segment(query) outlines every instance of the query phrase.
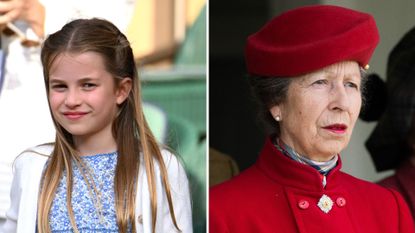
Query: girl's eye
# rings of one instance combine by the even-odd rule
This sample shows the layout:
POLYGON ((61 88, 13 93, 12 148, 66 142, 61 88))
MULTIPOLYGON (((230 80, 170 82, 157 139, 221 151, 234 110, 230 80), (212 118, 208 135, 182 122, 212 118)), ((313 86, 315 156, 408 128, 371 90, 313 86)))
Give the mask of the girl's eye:
POLYGON ((86 90, 90 90, 94 89, 97 85, 93 83, 85 83, 81 86, 86 90))
POLYGON ((63 84, 53 84, 51 87, 51 89, 58 92, 62 92, 66 90, 67 86, 63 84))

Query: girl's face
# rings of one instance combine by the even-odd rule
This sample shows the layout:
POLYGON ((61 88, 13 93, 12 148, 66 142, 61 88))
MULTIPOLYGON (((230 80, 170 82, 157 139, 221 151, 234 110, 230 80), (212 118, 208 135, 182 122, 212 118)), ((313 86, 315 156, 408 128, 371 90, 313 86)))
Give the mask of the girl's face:
POLYGON ((86 52, 84 53, 63 53, 59 55, 50 68, 49 83, 49 100, 52 113, 55 120, 64 128, 73 135, 74 139, 79 138, 87 139, 92 137, 105 138, 112 136, 111 129, 112 123, 117 113, 118 107, 128 96, 129 88, 125 89, 125 83, 131 81, 129 78, 124 78, 116 88, 114 78, 110 73, 106 71, 103 58, 98 53, 92 52, 86 52))

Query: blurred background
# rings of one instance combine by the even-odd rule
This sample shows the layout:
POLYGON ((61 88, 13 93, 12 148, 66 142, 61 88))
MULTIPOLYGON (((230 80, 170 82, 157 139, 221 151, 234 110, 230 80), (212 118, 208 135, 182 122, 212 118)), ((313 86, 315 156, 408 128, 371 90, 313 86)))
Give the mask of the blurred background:
MULTIPOLYGON (((244 61, 244 47, 247 36, 255 32, 271 18, 287 10, 301 6, 316 4, 327 4, 343 6, 367 12, 373 15, 378 25, 381 40, 371 60, 369 73, 374 72, 385 78, 387 57, 392 48, 407 31, 415 25, 415 18, 413 14, 415 7, 415 2, 408 0, 386 1, 388 0, 368 1, 350 0, 346 1, 322 0, 246 0, 242 1, 230 0, 226 1, 210 0, 209 35, 209 99, 209 132, 210 164, 223 164, 210 167, 210 185, 215 184, 231 176, 253 164, 264 142, 265 136, 257 117, 257 112, 249 92, 244 61), (225 174, 220 177, 216 177, 215 167, 221 171, 225 170, 223 163, 225 159, 227 164, 225 174), (221 163, 210 155, 218 153, 222 155, 221 163)), ((348 147, 342 152, 343 170, 357 177, 370 181, 376 181, 392 173, 393 171, 377 172, 364 144, 377 122, 368 123, 358 120, 348 147)))

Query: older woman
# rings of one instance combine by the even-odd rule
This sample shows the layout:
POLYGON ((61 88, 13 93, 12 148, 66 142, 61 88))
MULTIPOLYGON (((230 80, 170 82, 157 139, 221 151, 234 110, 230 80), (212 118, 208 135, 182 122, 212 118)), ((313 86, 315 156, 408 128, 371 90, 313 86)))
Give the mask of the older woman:
POLYGON ((378 42, 378 33, 374 19, 370 15, 352 10, 328 5, 304 7, 287 12, 271 20, 259 31, 248 38, 246 49, 246 60, 252 88, 263 111, 264 119, 270 130, 270 135, 264 146, 256 164, 233 179, 212 188, 210 192, 210 233, 230 232, 242 233, 247 232, 305 232, 309 233, 320 232, 352 233, 357 232, 371 233, 378 232, 392 233, 415 232, 412 219, 408 209, 401 196, 396 192, 355 178, 340 171, 342 162, 338 153, 347 146, 362 104, 363 70, 368 68, 368 62, 378 42))

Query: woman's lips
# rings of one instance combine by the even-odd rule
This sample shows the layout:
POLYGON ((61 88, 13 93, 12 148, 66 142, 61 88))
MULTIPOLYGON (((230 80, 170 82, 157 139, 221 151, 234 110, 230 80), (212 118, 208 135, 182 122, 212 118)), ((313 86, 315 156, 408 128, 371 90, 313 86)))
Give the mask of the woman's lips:
POLYGON ((337 134, 343 134, 345 133, 347 129, 347 125, 343 124, 331 124, 333 125, 329 125, 322 128, 325 129, 337 134))
POLYGON ((76 120, 82 117, 88 113, 84 112, 64 112, 63 115, 67 118, 71 120, 76 120))

